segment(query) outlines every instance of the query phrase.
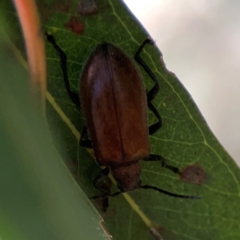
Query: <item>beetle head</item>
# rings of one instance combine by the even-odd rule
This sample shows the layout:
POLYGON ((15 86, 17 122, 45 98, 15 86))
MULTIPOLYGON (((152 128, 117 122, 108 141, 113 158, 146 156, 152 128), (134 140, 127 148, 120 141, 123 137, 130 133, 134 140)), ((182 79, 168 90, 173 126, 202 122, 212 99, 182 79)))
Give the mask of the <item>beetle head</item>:
POLYGON ((141 170, 139 162, 129 165, 119 166, 115 166, 111 168, 113 177, 114 177, 117 182, 117 185, 119 189, 123 192, 125 192, 133 190, 140 187, 140 182, 141 184, 140 177, 140 172, 141 170))

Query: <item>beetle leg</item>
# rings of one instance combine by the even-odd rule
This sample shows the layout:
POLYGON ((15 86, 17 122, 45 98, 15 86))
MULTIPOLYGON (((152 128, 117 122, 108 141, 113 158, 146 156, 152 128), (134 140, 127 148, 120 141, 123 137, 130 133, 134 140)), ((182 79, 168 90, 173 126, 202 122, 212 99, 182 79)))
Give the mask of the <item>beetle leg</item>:
POLYGON ((101 198, 102 200, 102 211, 105 212, 106 212, 109 206, 109 197, 110 193, 109 189, 105 188, 105 190, 100 183, 101 182, 103 178, 107 177, 110 171, 109 168, 104 168, 106 169, 101 170, 97 175, 93 181, 93 183, 94 187, 103 193, 105 193, 101 196, 94 196, 90 198, 93 199, 97 199, 101 198))
POLYGON ((93 184, 95 188, 103 193, 103 195, 90 197, 90 199, 97 199, 101 198, 103 202, 102 203, 102 209, 104 212, 107 211, 109 204, 109 197, 114 197, 122 193, 122 191, 118 191, 114 193, 111 193, 108 187, 103 188, 103 184, 101 183, 102 179, 107 177, 110 172, 110 169, 108 168, 104 168, 106 169, 101 170, 97 175, 93 181, 93 184))
POLYGON ((140 188, 147 189, 152 189, 154 190, 170 196, 178 198, 193 199, 201 199, 201 197, 199 196, 195 196, 185 195, 173 193, 167 191, 154 186, 146 185, 141 185, 140 188))
POLYGON ((148 105, 149 109, 151 109, 153 113, 154 113, 158 120, 159 121, 155 123, 148 127, 149 129, 149 135, 151 135, 155 133, 157 131, 162 127, 162 119, 156 108, 153 106, 152 102, 148 101, 148 105))
POLYGON ((102 211, 105 212, 106 212, 109 206, 109 198, 107 197, 105 198, 103 198, 102 207, 102 211))
POLYGON ((166 164, 166 159, 163 157, 159 155, 154 154, 150 154, 148 157, 143 159, 145 161, 161 161, 162 163, 162 167, 169 169, 173 172, 179 174, 180 174, 180 172, 178 168, 170 165, 166 164))
POLYGON ((68 77, 67 70, 67 57, 63 50, 58 46, 53 36, 47 33, 46 34, 47 40, 50 42, 58 53, 60 57, 62 70, 65 86, 69 96, 73 103, 79 108, 80 108, 80 102, 78 94, 72 91, 71 91, 68 77))
POLYGON ((160 115, 157 110, 152 103, 152 101, 156 95, 159 91, 160 88, 159 85, 158 81, 156 77, 152 71, 140 56, 140 54, 146 44, 151 44, 155 43, 151 40, 150 39, 146 39, 140 46, 135 55, 135 59, 144 69, 153 81, 155 84, 150 90, 147 94, 147 101, 149 109, 154 113, 158 120, 158 122, 153 124, 154 125, 149 126, 149 134, 151 135, 153 134, 162 127, 162 120, 160 115))
POLYGON ((85 136, 87 132, 87 128, 85 125, 82 129, 81 135, 79 143, 80 146, 87 148, 92 148, 92 144, 91 140, 87 139, 84 139, 85 136))
POLYGON ((110 169, 108 168, 104 168, 104 169, 100 171, 94 179, 93 182, 94 187, 108 196, 109 195, 109 191, 106 189, 104 189, 100 183, 101 182, 103 178, 107 177, 110 172, 110 169))

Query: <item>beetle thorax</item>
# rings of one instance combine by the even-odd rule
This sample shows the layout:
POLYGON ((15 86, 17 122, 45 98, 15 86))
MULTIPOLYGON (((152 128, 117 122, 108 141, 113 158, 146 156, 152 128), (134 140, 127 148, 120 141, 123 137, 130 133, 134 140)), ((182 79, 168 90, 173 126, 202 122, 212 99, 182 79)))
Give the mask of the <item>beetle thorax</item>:
POLYGON ((123 165, 111 167, 112 174, 116 181, 119 189, 124 192, 130 191, 140 187, 140 174, 141 168, 139 162, 135 162, 130 165, 123 165))

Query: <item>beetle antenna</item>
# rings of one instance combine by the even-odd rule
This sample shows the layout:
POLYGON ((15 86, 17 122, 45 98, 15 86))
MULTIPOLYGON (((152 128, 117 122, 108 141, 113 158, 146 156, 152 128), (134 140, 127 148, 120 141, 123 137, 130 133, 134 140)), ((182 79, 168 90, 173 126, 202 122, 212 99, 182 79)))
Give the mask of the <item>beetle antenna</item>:
POLYGON ((156 187, 154 186, 145 185, 141 185, 140 188, 147 189, 152 189, 154 190, 170 196, 178 198, 193 199, 199 199, 202 197, 198 196, 191 196, 178 194, 172 193, 156 187))

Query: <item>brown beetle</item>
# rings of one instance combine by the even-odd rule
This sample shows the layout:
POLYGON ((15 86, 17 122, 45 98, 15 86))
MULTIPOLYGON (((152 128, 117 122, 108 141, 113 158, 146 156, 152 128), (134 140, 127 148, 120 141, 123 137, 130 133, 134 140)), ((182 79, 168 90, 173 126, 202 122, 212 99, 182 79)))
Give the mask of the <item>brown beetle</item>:
POLYGON ((96 177, 93 182, 95 187, 99 190, 103 192, 105 197, 110 196, 115 196, 122 192, 133 190, 137 188, 150 188, 175 197, 197 199, 199 196, 188 196, 171 193, 153 186, 145 185, 141 185, 140 176, 141 167, 139 161, 141 159, 148 161, 162 161, 162 166, 167 168, 178 174, 179 172, 178 168, 166 164, 164 159, 161 155, 150 154, 149 135, 155 133, 162 125, 161 117, 151 102, 159 90, 159 85, 157 79, 147 65, 140 56, 140 54, 146 44, 154 43, 148 39, 143 42, 135 55, 135 60, 143 67, 155 84, 153 88, 146 94, 144 87, 142 78, 134 63, 122 50, 110 43, 103 43, 97 46, 88 59, 83 69, 80 79, 80 102, 78 94, 71 91, 67 74, 66 59, 66 55, 56 43, 52 35, 47 35, 48 41, 53 45, 60 55, 66 89, 73 102, 79 107, 81 106, 83 112, 86 118, 87 125, 82 132, 80 141, 80 145, 89 148, 93 147, 97 162, 102 166, 106 166, 96 177), (98 185, 100 180, 111 172, 121 192, 111 194, 98 185), (158 120, 156 123, 148 127, 147 122, 147 106, 153 112, 158 120), (91 140, 84 139, 88 128, 91 140))

